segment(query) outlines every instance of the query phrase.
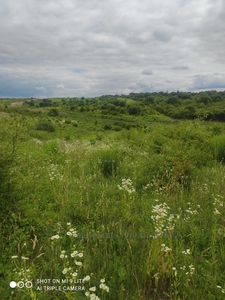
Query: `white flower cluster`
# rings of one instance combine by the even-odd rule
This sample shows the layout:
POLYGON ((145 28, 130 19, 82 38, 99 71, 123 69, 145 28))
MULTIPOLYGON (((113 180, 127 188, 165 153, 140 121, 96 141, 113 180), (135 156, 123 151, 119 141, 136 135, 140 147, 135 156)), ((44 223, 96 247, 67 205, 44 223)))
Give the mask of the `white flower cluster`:
POLYGON ((17 269, 12 270, 14 271, 14 275, 15 273, 19 278, 21 280, 30 280, 31 276, 30 271, 30 269, 25 269, 23 268, 19 269, 19 273, 17 270, 18 270, 18 266, 17 269))
MULTIPOLYGON (((189 214, 182 219, 185 221, 190 219, 190 215, 195 215, 199 212, 195 209, 193 209, 193 205, 189 202, 187 202, 188 206, 187 210, 186 208, 186 213, 187 213, 189 214)), ((197 205, 198 209, 202 208, 200 206, 200 205, 197 205)))
POLYGON ((67 258, 68 257, 65 253, 67 252, 64 250, 62 250, 60 256, 60 258, 67 258))
MULTIPOLYGON (((63 261, 63 267, 62 274, 64 274, 68 280, 69 277, 71 281, 75 279, 78 278, 79 271, 78 270, 83 264, 82 262, 77 260, 77 258, 82 258, 84 255, 82 251, 78 251, 76 245, 74 244, 75 245, 71 245, 70 251, 67 256, 66 251, 67 250, 61 250, 59 257, 64 260, 63 261), (73 267, 75 264, 75 268, 73 267)), ((92 286, 91 288, 88 282, 89 287, 90 287, 88 291, 87 288, 85 294, 88 298, 96 300, 100 300, 100 298, 95 293, 97 289, 96 286, 92 286)), ((77 237, 77 232, 75 228, 74 229, 69 221, 67 224, 67 230, 66 235, 70 237, 70 242, 72 237, 77 237)), ((109 292, 109 288, 105 283, 105 279, 101 279, 100 282, 99 288, 108 292, 109 292)), ((82 282, 84 283, 90 281, 91 277, 88 275, 83 278, 82 282)), ((51 238, 52 240, 60 238, 59 235, 56 235, 51 238)))
MULTIPOLYGON (((93 292, 96 292, 96 286, 94 286, 88 289, 90 290, 86 292, 85 295, 86 296, 90 298, 92 300, 100 300, 100 298, 93 292)), ((99 288, 108 292, 109 292, 109 288, 110 287, 106 286, 105 281, 105 279, 101 279, 100 282, 99 288)), ((89 278, 87 279, 90 279, 90 276, 85 276, 89 278)), ((85 277, 83 280, 84 282, 85 277)))
POLYGON ((216 195, 216 197, 214 197, 214 203, 213 201, 214 209, 214 214, 219 215, 221 215, 221 211, 220 213, 219 208, 224 206, 223 203, 223 196, 219 195, 216 195))
POLYGON ((75 250, 75 252, 74 250, 71 254, 71 258, 72 256, 73 258, 77 256, 79 257, 83 257, 83 253, 81 251, 79 254, 79 252, 75 250))
POLYGON ((88 281, 90 280, 90 276, 88 275, 83 278, 83 282, 88 281))
POLYGON ((161 247, 161 251, 162 251, 166 253, 173 251, 171 250, 173 249, 166 246, 164 245, 166 244, 162 244, 161 247))
POLYGON ((63 177, 58 170, 58 165, 52 164, 51 163, 49 167, 48 168, 48 172, 49 178, 52 182, 55 179, 62 181, 63 179, 63 177))
MULTIPOLYGON (((157 204, 153 206, 152 210, 152 214, 151 219, 153 220, 155 229, 155 235, 152 237, 156 238, 163 235, 163 233, 167 232, 171 232, 174 228, 175 224, 174 223, 175 216, 172 214, 168 214, 170 207, 165 203, 161 204, 157 204)), ((155 200, 156 202, 159 200, 155 200)))
POLYGON ((221 291, 224 295, 225 293, 225 288, 224 290, 221 286, 217 285, 217 288, 222 290, 221 291))
POLYGON ((89 297, 91 300, 100 300, 100 298, 94 293, 90 293, 90 291, 86 291, 88 292, 85 292, 85 296, 89 297))
POLYGON ((190 255, 190 249, 187 249, 181 252, 181 253, 186 255, 190 255))
POLYGON ((108 292, 109 292, 109 288, 110 287, 106 286, 105 281, 105 279, 102 279, 100 280, 101 284, 99 285, 100 289, 102 289, 108 292))
MULTIPOLYGON (((21 256, 21 259, 24 260, 29 260, 29 258, 24 256, 21 256)), ((17 257, 19 256, 15 255, 10 257, 13 259, 19 258, 17 257)))
MULTIPOLYGON (((71 228, 69 230, 66 234, 69 236, 77 237, 77 235, 78 237, 77 232, 75 228, 71 228)), ((68 226, 70 227, 71 225, 71 223, 67 223, 68 226)))
POLYGON ((51 240, 58 239, 61 237, 57 234, 58 235, 55 235, 51 237, 51 240))
MULTIPOLYGON (((186 275, 191 274, 189 275, 193 275, 195 271, 195 269, 193 265, 192 264, 188 266, 189 269, 190 270, 186 272, 186 275)), ((187 266, 183 266, 179 268, 184 271, 188 270, 186 267, 187 266)))
POLYGON ((135 192, 135 188, 133 187, 133 183, 131 179, 122 179, 122 186, 118 185, 116 186, 120 189, 118 190, 123 190, 127 192, 128 192, 128 194, 136 193, 135 192))

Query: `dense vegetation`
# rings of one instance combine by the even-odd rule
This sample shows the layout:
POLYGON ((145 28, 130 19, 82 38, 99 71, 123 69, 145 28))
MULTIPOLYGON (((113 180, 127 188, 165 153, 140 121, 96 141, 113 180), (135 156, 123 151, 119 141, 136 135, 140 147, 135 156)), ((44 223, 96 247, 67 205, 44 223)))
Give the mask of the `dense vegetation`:
POLYGON ((1 299, 37 299, 41 300, 56 299, 97 299, 96 293, 100 299, 121 300, 180 299, 213 300, 224 299, 225 289, 225 217, 225 165, 225 92, 208 91, 200 93, 132 93, 128 95, 104 96, 93 98, 36 99, 2 99, 0 105, 1 126, 0 131, 0 168, 1 232, 0 289, 1 299), (85 291, 47 289, 46 286, 83 286, 85 291), (32 281, 32 288, 10 288, 9 282, 32 281), (45 279, 49 281, 40 283, 37 279, 45 279), (84 279, 83 283, 77 283, 79 279, 84 279), (62 284, 62 278, 69 281, 62 284))

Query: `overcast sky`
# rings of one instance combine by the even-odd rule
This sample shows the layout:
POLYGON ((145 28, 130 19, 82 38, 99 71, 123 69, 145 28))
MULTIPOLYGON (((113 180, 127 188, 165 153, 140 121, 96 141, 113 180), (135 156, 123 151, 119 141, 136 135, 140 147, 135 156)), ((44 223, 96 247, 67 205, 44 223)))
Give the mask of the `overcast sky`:
POLYGON ((0 97, 91 97, 109 94, 127 94, 131 92, 176 91, 225 90, 225 0, 219 0, 0 0, 0 97))

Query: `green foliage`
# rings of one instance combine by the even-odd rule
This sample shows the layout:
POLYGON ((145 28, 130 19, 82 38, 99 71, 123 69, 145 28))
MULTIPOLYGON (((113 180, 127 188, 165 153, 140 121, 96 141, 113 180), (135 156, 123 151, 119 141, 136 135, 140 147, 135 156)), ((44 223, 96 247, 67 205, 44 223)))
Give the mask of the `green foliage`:
POLYGON ((140 107, 134 106, 130 106, 128 109, 129 114, 132 115, 138 115, 140 112, 140 107))
POLYGON ((116 176, 117 174, 118 169, 119 165, 121 159, 119 151, 116 149, 106 149, 108 150, 103 150, 101 151, 99 156, 98 157, 99 167, 104 177, 116 176))
POLYGON ((53 132, 55 131, 55 127, 53 123, 51 121, 45 120, 41 120, 35 125, 35 129, 38 130, 42 131, 53 132))
POLYGON ((212 142, 214 150, 215 157, 217 161, 217 162, 221 162, 225 163, 225 135, 217 135, 219 136, 215 136, 212 140, 212 142))
POLYGON ((51 111, 48 112, 48 116, 50 116, 55 117, 59 115, 58 109, 53 108, 49 110, 51 111))
POLYGON ((52 106, 52 100, 50 99, 43 99, 40 103, 40 105, 39 103, 40 107, 45 107, 52 106))
POLYGON ((14 202, 16 198, 15 186, 17 185, 16 179, 16 175, 14 169, 17 157, 17 152, 20 145, 26 134, 25 120, 20 117, 14 115, 13 117, 2 117, 1 121, 0 132, 0 210, 4 215, 4 212, 10 210, 11 206, 14 202))

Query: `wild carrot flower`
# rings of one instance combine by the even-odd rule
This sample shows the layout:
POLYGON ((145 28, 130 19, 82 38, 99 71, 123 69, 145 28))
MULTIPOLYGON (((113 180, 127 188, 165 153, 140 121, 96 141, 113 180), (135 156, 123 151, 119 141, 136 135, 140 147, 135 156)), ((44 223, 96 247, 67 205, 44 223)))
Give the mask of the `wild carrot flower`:
POLYGON ((190 249, 187 249, 181 252, 181 253, 186 255, 190 255, 190 249))
POLYGON ((83 282, 88 281, 90 280, 90 276, 88 274, 87 276, 83 278, 83 282))
POLYGON ((116 186, 120 189, 118 190, 123 190, 128 192, 128 194, 131 194, 135 192, 135 190, 133 186, 133 183, 131 179, 122 179, 122 186, 118 185, 116 186))
POLYGON ((166 244, 162 244, 161 247, 161 251, 164 251, 166 253, 172 251, 172 248, 170 248, 166 246, 164 245, 166 244))
POLYGON ((27 257, 21 256, 21 259, 25 260, 29 260, 29 258, 27 257))

